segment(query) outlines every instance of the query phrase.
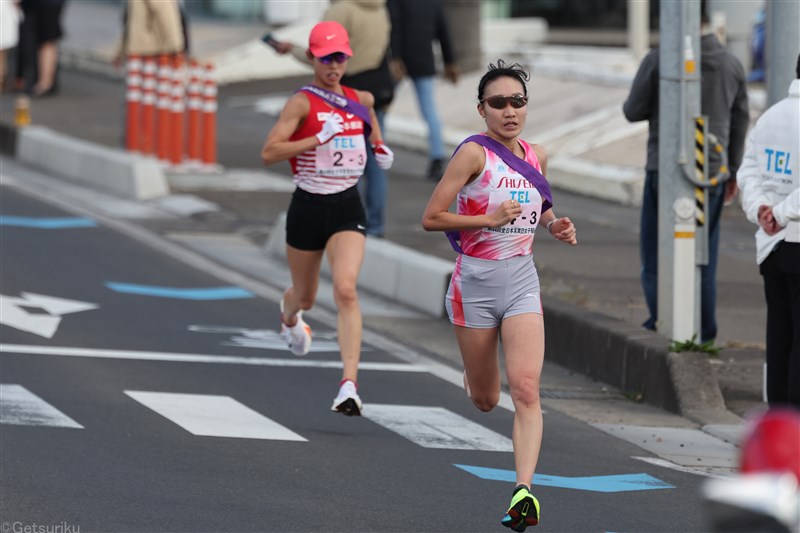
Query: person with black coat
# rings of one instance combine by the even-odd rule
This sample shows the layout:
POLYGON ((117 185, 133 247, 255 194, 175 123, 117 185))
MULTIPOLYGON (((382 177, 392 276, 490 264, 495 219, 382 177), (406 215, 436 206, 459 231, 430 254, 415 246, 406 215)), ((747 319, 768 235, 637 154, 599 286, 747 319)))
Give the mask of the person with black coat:
POLYGON ((429 149, 430 161, 427 174, 428 179, 438 181, 444 172, 445 152, 442 137, 442 129, 435 102, 434 83, 436 71, 433 43, 438 41, 445 67, 444 76, 453 83, 458 82, 459 72, 441 0, 431 0, 424 2, 412 0, 388 0, 387 5, 391 19, 391 36, 392 70, 395 77, 398 81, 408 75, 414 84, 420 110, 428 127, 429 149))

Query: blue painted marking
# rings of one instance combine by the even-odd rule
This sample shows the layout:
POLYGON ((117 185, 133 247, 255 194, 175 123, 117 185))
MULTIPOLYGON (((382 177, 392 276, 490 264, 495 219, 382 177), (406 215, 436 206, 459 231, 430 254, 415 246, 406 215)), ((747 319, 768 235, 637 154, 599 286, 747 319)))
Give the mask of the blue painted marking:
MULTIPOLYGON (((675 487, 646 473, 618 475, 577 477, 566 477, 540 474, 536 473, 534 480, 537 485, 607 493, 644 490, 669 489, 675 487)), ((472 474, 482 479, 515 482, 516 476, 515 471, 456 464, 455 466, 472 474)))
POLYGON ((97 225, 93 220, 85 218, 75 217, 49 218, 26 217, 14 216, 4 216, 0 215, 0 226, 6 226, 21 227, 41 229, 64 229, 77 228, 96 227, 97 225))
POLYGON ((106 282, 105 285, 109 288, 117 292, 131 294, 169 298, 193 300, 212 300, 235 299, 251 298, 255 295, 245 290, 234 286, 210 288, 175 288, 151 286, 114 282, 106 282))

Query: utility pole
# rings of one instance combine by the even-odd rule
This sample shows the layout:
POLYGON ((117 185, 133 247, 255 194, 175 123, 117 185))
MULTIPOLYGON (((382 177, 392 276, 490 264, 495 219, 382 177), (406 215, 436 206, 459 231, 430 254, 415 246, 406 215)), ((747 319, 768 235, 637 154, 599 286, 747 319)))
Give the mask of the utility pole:
POLYGON ((649 0, 628 0, 628 13, 627 17, 628 31, 628 47, 631 54, 636 61, 640 61, 649 49, 649 0))
POLYGON ((696 0, 660 1, 659 90, 659 195, 658 290, 658 331, 673 340, 686 341, 699 333, 700 313, 700 272, 696 260, 697 220, 698 214, 695 199, 695 187, 687 176, 695 177, 695 118, 700 117, 701 105, 700 52, 700 1, 696 0))
POLYGON ((800 2, 796 0, 771 0, 767 5, 766 37, 767 89, 767 105, 770 106, 786 97, 788 88, 793 79, 797 57, 800 52, 800 2))

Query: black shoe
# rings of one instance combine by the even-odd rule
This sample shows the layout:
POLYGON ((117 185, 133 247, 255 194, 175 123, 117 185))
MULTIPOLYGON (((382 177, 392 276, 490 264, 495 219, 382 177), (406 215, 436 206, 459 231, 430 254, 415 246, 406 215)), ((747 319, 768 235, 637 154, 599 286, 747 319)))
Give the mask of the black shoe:
POLYGON ((30 90, 30 96, 35 99, 53 97, 57 95, 58 91, 57 87, 53 86, 48 89, 42 91, 38 91, 34 88, 30 90))
POLYGON ((443 174, 445 165, 443 159, 433 159, 430 163, 428 170, 427 179, 433 181, 439 181, 443 174))

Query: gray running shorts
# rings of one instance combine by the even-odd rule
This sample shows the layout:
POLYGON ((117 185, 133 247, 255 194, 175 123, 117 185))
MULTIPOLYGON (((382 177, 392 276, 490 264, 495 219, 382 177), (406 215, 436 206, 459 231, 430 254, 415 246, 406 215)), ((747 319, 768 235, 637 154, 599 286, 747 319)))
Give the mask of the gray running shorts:
POLYGON ((457 260, 448 290, 445 304, 451 322, 455 325, 476 328, 491 328, 499 326, 504 318, 526 313, 542 314, 539 278, 531 255, 518 256, 504 260, 490 260, 480 259, 461 254, 457 260))

